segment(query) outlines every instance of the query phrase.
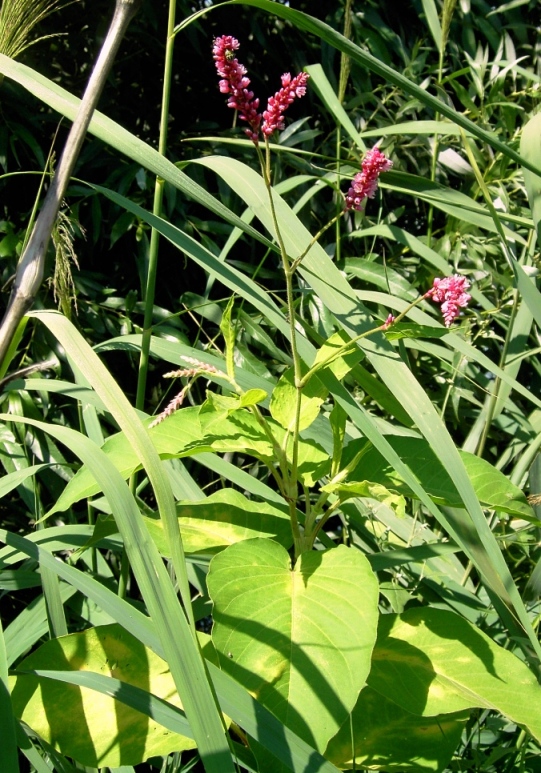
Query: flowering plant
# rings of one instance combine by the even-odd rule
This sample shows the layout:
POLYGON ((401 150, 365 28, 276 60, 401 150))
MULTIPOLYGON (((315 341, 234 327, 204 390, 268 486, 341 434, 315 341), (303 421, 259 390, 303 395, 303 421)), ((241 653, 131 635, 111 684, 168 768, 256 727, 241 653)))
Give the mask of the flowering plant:
MULTIPOLYGON (((377 132, 359 121, 340 84, 335 96, 322 68, 285 74, 265 105, 253 91, 234 36, 222 35, 212 43, 221 92, 238 115, 248 138, 234 144, 259 162, 259 169, 213 149, 190 161, 198 166, 194 176, 109 120, 107 127, 114 147, 157 175, 153 213, 113 190, 98 192, 126 210, 149 264, 142 328, 130 317, 141 309, 134 299, 109 299, 126 327, 103 347, 142 353, 134 407, 80 331, 64 315, 40 309, 29 323, 43 326, 74 381, 34 379, 8 386, 2 423, 8 519, 21 487, 25 506, 46 526, 31 537, 1 529, 3 565, 22 562, 20 577, 2 572, 2 588, 43 588, 44 597, 0 636, 6 722, 0 756, 12 768, 17 742, 33 766, 87 767, 156 767, 201 765, 211 773, 355 769, 439 770, 463 766, 462 751, 480 731, 487 705, 506 719, 491 718, 491 734, 514 736, 512 761, 526 771, 531 748, 541 740, 540 687, 526 663, 540 658, 537 601, 524 603, 500 548, 535 553, 535 543, 520 540, 538 520, 520 488, 537 449, 536 413, 520 416, 518 400, 539 400, 518 380, 517 342, 527 337, 539 293, 523 266, 531 258, 524 211, 501 224, 496 209, 437 183, 438 138, 422 147, 434 160, 430 182, 403 171, 411 145, 404 137, 413 127, 389 127, 384 140, 366 150, 363 141, 377 132), (191 285, 178 307, 165 314, 153 297, 159 233, 207 275, 205 291, 191 285), (470 225, 492 226, 490 241, 509 257, 506 293, 486 295, 486 264, 467 254, 460 236, 461 216, 470 225), (336 153, 315 152, 310 142, 322 124, 285 130, 290 105, 309 102, 312 83, 348 136, 337 132, 336 153), (213 219, 168 216, 170 202, 161 199, 165 180, 230 225, 225 236, 213 219), (151 356, 161 359, 178 394, 146 413, 145 379, 151 356), (60 416, 41 422, 35 407, 50 411, 49 393, 81 401, 76 431, 60 416), (498 466, 484 458, 490 424, 513 437, 498 466), (64 474, 45 508, 28 481, 54 470, 64 474), (64 443, 83 464, 73 477, 55 443, 64 443), (444 238, 432 207, 434 200, 452 213, 444 238), (487 357, 487 340, 499 344, 506 335, 498 366, 487 357), (498 304, 510 313, 495 333, 489 326, 498 304), (501 470, 520 448, 514 482, 501 470), (181 322, 200 313, 208 321, 193 332, 181 322), (65 617, 63 601, 75 593, 79 594, 65 617), (215 198, 210 175, 222 178, 215 198), (514 281, 530 305, 521 307, 514 281), (147 246, 144 223, 153 229, 147 246)), ((497 133, 488 133, 317 20, 306 28, 374 72, 466 130, 465 153, 473 136, 498 149, 497 133)), ((76 100, 42 77, 35 79, 48 107, 70 112, 76 100)), ((307 18, 281 2, 250 1, 295 23, 307 18)), ((481 152, 471 153, 466 183, 491 196, 477 167, 481 152)), ((1 66, 25 84, 29 70, 1 58, 1 66)), ((176 29, 172 13, 167 45, 169 60, 176 29)), ((524 586, 524 599, 535 590, 535 572, 524 586)), ((164 99, 162 133, 167 130, 169 110, 164 99)), ((506 167, 490 159, 490 175, 506 167)), ((448 121, 429 124, 448 132, 448 121)), ((536 121, 531 147, 539 147, 536 121)), ((90 125, 103 132, 103 117, 90 125)), ((358 114, 370 121, 371 106, 358 114)))

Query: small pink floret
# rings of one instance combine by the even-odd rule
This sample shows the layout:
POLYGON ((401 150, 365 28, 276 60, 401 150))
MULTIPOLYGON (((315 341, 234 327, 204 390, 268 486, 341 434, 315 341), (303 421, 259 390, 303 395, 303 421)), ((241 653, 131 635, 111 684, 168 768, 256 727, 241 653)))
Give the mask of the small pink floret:
POLYGON ((391 314, 389 314, 386 320, 383 325, 383 329, 386 330, 394 323, 395 319, 395 317, 391 314))
POLYGON ((449 327, 455 319, 459 316, 460 308, 465 308, 470 300, 472 296, 466 292, 470 286, 470 282, 466 277, 458 275, 451 275, 453 276, 442 278, 434 278, 433 286, 425 295, 425 297, 431 297, 433 301, 440 304, 445 326, 449 327))
POLYGON ((376 146, 367 152, 362 162, 361 171, 354 178, 350 188, 345 198, 345 206, 346 210, 354 209, 360 211, 362 205, 365 199, 374 197, 378 184, 379 175, 383 172, 389 171, 393 167, 393 162, 389 159, 376 146))
POLYGON ((300 98, 306 94, 306 86, 309 76, 307 73, 301 73, 292 78, 290 73, 286 73, 281 76, 282 87, 274 96, 269 98, 267 108, 263 113, 262 133, 269 137, 275 131, 284 129, 284 121, 283 114, 287 108, 296 98, 300 98))

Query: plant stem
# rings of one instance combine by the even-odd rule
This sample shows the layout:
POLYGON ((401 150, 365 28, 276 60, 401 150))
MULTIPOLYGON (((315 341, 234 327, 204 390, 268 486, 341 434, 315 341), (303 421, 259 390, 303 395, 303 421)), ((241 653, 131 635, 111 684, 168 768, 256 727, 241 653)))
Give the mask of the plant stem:
MULTIPOLYGON (((331 354, 311 367, 309 371, 301 378, 301 389, 305 386, 313 375, 320 370, 328 365, 336 359, 354 350, 354 345, 360 340, 368 337, 378 332, 382 332, 388 329, 388 325, 383 324, 362 333, 355 337, 331 354)), ((426 299, 426 294, 419 297, 407 306, 408 307, 394 319, 392 325, 401 321, 408 312, 422 301, 426 299)))
POLYGON ((293 278, 294 272, 284 244, 275 209, 271 182, 270 149, 268 138, 265 138, 265 155, 264 159, 259 146, 257 146, 263 177, 268 193, 272 218, 279 247, 285 276, 288 316, 290 332, 290 342, 294 374, 294 380, 296 391, 294 426, 292 436, 292 460, 288 476, 285 482, 295 549, 295 560, 303 550, 303 541, 297 517, 296 506, 298 495, 298 485, 297 481, 298 469, 298 454, 301 401, 301 361, 297 347, 293 285, 293 278))
MULTIPOLYGON (((149 262, 145 292, 145 306, 143 327, 136 396, 136 408, 140 410, 144 409, 150 350, 158 262, 159 242, 160 234, 153 226, 151 233, 149 252, 149 262)), ((164 76, 158 150, 160 154, 165 155, 168 141, 168 123, 175 35, 175 14, 176 4, 175 0, 170 0, 169 8, 166 47, 165 52, 164 76)), ((153 208, 153 214, 159 217, 162 211, 165 181, 157 176, 155 186, 153 208)))
MULTIPOLYGON (((476 453, 477 456, 482 457, 490 428, 492 423, 501 385, 501 379, 498 375, 495 380, 488 399, 487 416, 479 442, 476 453)), ((499 367, 504 371, 511 338, 513 331, 513 326, 518 309, 519 297, 518 291, 514 289, 514 298, 503 348, 500 355, 499 367)))
POLYGON ((321 237, 332 225, 336 223, 345 211, 343 207, 326 225, 322 227, 312 239, 307 247, 300 256, 291 263, 291 274, 295 272, 302 261, 306 256, 314 244, 318 242, 321 237))
POLYGON ((117 0, 112 21, 84 94, 77 114, 70 130, 61 158, 29 240, 19 262, 10 301, 0 328, 0 364, 2 363, 10 345, 11 340, 22 318, 32 305, 42 282, 46 254, 53 226, 66 191, 88 127, 115 57, 127 27, 138 7, 138 0, 117 0))

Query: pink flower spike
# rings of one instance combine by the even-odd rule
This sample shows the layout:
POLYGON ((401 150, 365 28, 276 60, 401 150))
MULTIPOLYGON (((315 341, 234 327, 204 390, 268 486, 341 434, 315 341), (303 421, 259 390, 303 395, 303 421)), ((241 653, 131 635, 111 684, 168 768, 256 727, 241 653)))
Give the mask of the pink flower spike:
POLYGON ((367 152, 362 162, 361 171, 354 178, 350 188, 345 198, 345 210, 354 209, 360 212, 362 204, 367 197, 373 198, 377 189, 379 175, 383 172, 390 170, 394 163, 384 155, 377 146, 367 152))
POLYGON ((425 297, 431 297, 433 301, 440 304, 445 326, 449 327, 455 319, 459 316, 460 308, 465 308, 470 300, 472 296, 466 292, 470 286, 470 282, 466 277, 458 275, 454 275, 442 279, 438 278, 434 279, 433 286, 425 295, 425 297))
POLYGON ((290 73, 286 73, 281 76, 282 87, 274 96, 269 98, 267 108, 263 113, 263 118, 262 131, 264 135, 269 136, 276 130, 283 130, 285 125, 284 122, 283 114, 287 108, 296 98, 300 98, 306 94, 306 86, 309 76, 307 73, 302 72, 292 79, 290 73))
POLYGON ((224 35, 215 39, 213 47, 213 56, 218 73, 221 78, 219 83, 220 93, 229 94, 227 106, 238 110, 240 118, 248 123, 250 128, 245 131, 247 135, 257 146, 259 138, 259 133, 262 116, 258 113, 259 101, 248 88, 251 80, 247 77, 247 70, 238 60, 233 53, 238 50, 240 45, 237 39, 231 36, 224 35))

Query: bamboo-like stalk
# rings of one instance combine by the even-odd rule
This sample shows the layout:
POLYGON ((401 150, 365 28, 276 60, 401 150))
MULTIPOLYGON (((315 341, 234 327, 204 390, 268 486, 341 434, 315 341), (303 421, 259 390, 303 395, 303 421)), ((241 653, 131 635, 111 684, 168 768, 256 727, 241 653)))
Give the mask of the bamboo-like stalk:
POLYGON ((137 10, 140 0, 116 0, 115 10, 110 26, 68 137, 55 174, 29 240, 19 262, 9 303, 0 328, 0 366, 4 359, 13 336, 23 316, 31 307, 42 282, 45 258, 53 227, 90 122, 120 44, 129 23, 137 10))
POLYGON ((32 45, 51 36, 52 35, 42 36, 31 39, 34 28, 50 14, 68 4, 70 0, 3 0, 0 10, 0 52, 9 57, 15 58, 32 45))
MULTIPOLYGON (((144 300, 145 306, 142 338, 136 396, 136 409, 144 410, 144 406, 148 369, 156 282, 158 262, 159 240, 159 232, 153 227, 151 233, 149 253, 149 262, 144 300)), ((172 75, 173 56, 175 36, 175 15, 176 3, 172 0, 169 4, 169 9, 163 85, 158 150, 160 154, 165 155, 168 141, 168 121, 172 75)), ((163 200, 165 181, 157 176, 155 186, 153 208, 153 215, 161 216, 163 200)))

